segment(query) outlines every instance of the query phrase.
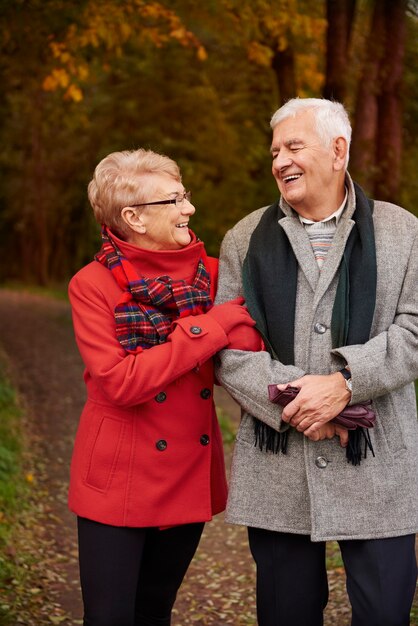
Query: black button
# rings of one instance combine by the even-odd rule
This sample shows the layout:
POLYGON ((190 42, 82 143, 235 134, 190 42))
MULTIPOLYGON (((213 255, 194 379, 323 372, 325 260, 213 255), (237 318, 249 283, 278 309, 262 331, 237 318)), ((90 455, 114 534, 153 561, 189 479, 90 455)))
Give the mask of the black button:
POLYGON ((203 434, 200 438, 200 441, 201 445, 205 446, 209 444, 210 440, 210 438, 207 434, 203 434))
POLYGON ((190 332, 193 334, 197 335, 201 333, 202 331, 202 329, 200 327, 196 326, 191 326, 190 328, 190 332))
POLYGON ((165 401, 167 396, 165 392, 160 392, 155 396, 155 400, 159 403, 161 403, 165 401))
POLYGON ((163 451, 166 450, 167 446, 168 445, 166 440, 161 439, 156 442, 156 447, 159 451, 163 451))
POLYGON ((203 399, 209 399, 211 396, 211 390, 207 388, 203 388, 200 393, 200 395, 202 398, 203 399))

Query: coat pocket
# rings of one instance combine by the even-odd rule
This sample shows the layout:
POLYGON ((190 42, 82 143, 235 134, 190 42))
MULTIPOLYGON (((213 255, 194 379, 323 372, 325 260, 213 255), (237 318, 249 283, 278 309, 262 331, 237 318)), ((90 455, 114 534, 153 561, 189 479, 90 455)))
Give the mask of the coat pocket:
POLYGON ((406 408, 400 396, 395 402, 391 394, 379 397, 373 400, 373 406, 376 411, 377 422, 375 427, 376 431, 376 440, 380 430, 389 450, 392 455, 397 454, 406 449, 403 427, 403 421, 404 417, 401 411, 397 410, 396 402, 399 402, 400 406, 406 408))
POLYGON ((243 442, 254 446, 255 442, 254 419, 250 414, 244 412, 242 417, 238 431, 236 437, 237 441, 243 442))
POLYGON ((103 415, 98 425, 92 445, 91 452, 89 457, 86 475, 86 483, 97 490, 105 492, 109 487, 116 468, 125 426, 124 422, 105 415, 103 415))

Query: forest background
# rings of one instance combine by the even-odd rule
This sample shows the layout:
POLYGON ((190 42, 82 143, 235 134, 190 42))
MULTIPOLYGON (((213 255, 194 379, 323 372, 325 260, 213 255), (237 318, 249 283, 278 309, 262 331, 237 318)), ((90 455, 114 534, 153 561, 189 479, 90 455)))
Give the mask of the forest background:
POLYGON ((215 256, 225 231, 245 214, 275 200, 278 192, 270 171, 270 116, 289 97, 328 97, 343 101, 350 113, 354 131, 349 171, 371 196, 395 202, 418 215, 418 1, 405 0, 160 0, 0 0, 0 90, 0 244, 2 251, 0 281, 17 281, 42 285, 61 285, 90 259, 99 246, 98 230, 87 201, 86 187, 99 160, 112 151, 144 147, 166 154, 180 163, 185 187, 191 190, 197 211, 192 226, 215 256))

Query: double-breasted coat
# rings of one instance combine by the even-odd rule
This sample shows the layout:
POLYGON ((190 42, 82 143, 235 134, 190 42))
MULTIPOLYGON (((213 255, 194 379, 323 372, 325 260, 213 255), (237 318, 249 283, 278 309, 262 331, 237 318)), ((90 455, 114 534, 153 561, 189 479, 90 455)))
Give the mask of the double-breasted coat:
MULTIPOLYGON (((234 452, 226 517, 229 522, 278 531, 310 535, 313 541, 336 539, 362 539, 405 535, 418 532, 418 428, 413 380, 418 376, 418 315, 417 268, 418 219, 394 204, 376 201, 373 214, 377 260, 377 291, 375 312, 369 341, 362 345, 353 345, 332 349, 330 326, 341 258, 354 221, 355 199, 352 181, 347 174, 348 200, 323 267, 319 272, 308 236, 296 213, 281 198, 281 208, 285 214, 276 227, 284 229, 298 262, 298 277, 295 322, 295 365, 285 365, 272 359, 267 352, 222 351, 217 375, 222 383, 242 407, 242 418, 234 452), (267 453, 254 446, 253 415, 278 431, 281 427, 281 409, 268 401, 267 384, 286 383, 307 374, 329 374, 343 367, 346 362, 351 369, 353 390, 351 404, 371 399, 378 419, 371 435, 375 456, 369 454, 358 467, 349 464, 337 438, 314 443, 292 428, 286 455, 267 453)), ((222 245, 217 303, 242 295, 241 273, 250 238, 266 207, 247 216, 228 232, 222 245)))
MULTIPOLYGON (((80 516, 111 525, 136 527, 165 526, 205 521, 225 508, 226 485, 222 443, 213 400, 213 354, 231 343, 219 318, 204 314, 178 319, 166 342, 137 354, 127 354, 116 338, 114 309, 122 293, 110 270, 95 260, 78 272, 70 282, 69 289, 76 340, 86 368, 84 376, 88 396, 77 431, 70 473, 69 507, 80 516)), ((217 274, 217 261, 206 256, 202 242, 196 241, 184 249, 172 251, 146 251, 117 239, 119 248, 141 275, 151 278, 166 275, 191 283, 196 272, 198 261, 202 257, 211 274, 211 287, 213 298, 217 274)), ((250 326, 241 330, 243 341, 250 326)))

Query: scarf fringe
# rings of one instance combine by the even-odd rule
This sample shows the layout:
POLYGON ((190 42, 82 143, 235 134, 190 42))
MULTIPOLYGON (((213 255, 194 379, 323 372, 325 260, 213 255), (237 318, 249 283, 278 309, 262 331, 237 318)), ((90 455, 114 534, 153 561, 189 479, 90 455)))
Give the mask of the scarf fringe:
POLYGON ((360 465, 362 458, 366 459, 368 450, 372 453, 373 457, 375 457, 375 455, 368 429, 362 428, 356 428, 358 429, 349 431, 349 438, 348 445, 346 449, 346 455, 347 461, 355 466, 360 465), (362 451, 362 443, 364 439, 364 451, 362 451))
POLYGON ((281 453, 286 454, 287 451, 289 430, 279 432, 270 427, 266 424, 253 417, 254 425, 255 442, 254 445, 259 447, 260 451, 271 452, 275 454, 281 453))
MULTIPOLYGON (((255 447, 257 447, 262 451, 277 454, 281 453, 286 455, 287 451, 290 429, 280 433, 259 420, 253 418, 254 423, 255 447)), ((360 465, 362 458, 366 459, 369 450, 375 458, 375 454, 368 429, 362 428, 356 428, 358 429, 349 431, 349 441, 346 450, 346 454, 347 462, 355 466, 360 465), (364 440, 364 449, 362 449, 362 444, 364 440)))

